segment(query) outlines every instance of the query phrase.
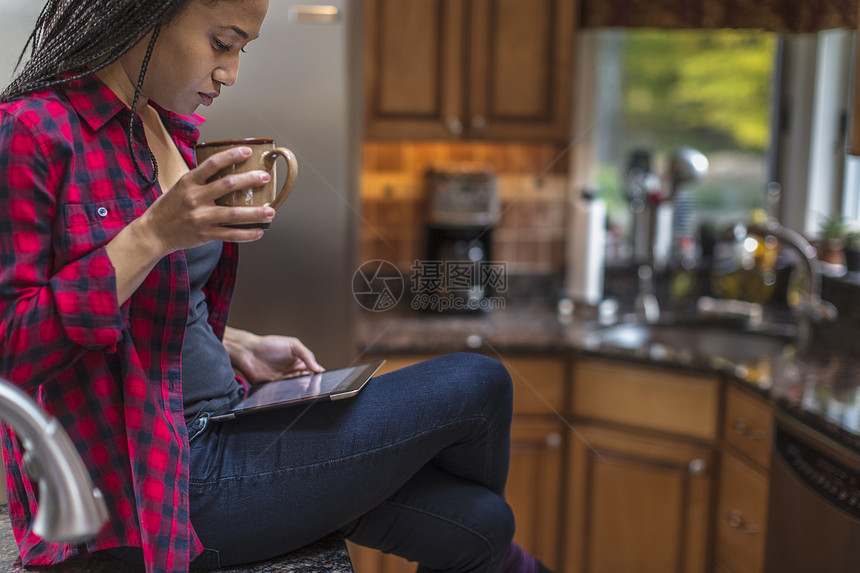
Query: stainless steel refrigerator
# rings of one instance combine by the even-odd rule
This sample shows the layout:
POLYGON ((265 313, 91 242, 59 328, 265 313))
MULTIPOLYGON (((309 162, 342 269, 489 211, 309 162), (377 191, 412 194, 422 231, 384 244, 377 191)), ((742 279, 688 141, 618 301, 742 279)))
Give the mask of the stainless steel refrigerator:
POLYGON ((354 326, 358 308, 352 294, 351 279, 358 266, 357 222, 360 214, 359 182, 361 138, 362 1, 338 0, 321 4, 283 0, 270 0, 269 10, 260 35, 241 57, 237 84, 224 90, 212 106, 197 111, 208 119, 201 129, 202 141, 246 137, 267 137, 295 151, 300 169, 293 192, 279 210, 274 223, 258 243, 241 245, 239 278, 230 316, 231 325, 261 333, 279 333, 297 336, 313 350, 323 365, 330 368, 350 363, 355 357, 354 326))
MULTIPOLYGON (((350 288, 358 257, 357 222, 360 205, 358 188, 360 171, 362 0, 336 0, 323 4, 282 0, 272 0, 259 38, 248 46, 247 53, 242 55, 237 85, 224 89, 212 107, 197 110, 208 119, 201 131, 202 140, 266 136, 295 151, 300 169, 295 188, 261 241, 241 246, 239 279, 231 312, 231 325, 261 333, 279 333, 297 336, 315 352, 322 364, 330 368, 350 363, 356 358, 353 333, 357 306, 350 288)), ((0 84, 8 84, 14 64, 44 3, 40 0, 0 0, 0 84)))

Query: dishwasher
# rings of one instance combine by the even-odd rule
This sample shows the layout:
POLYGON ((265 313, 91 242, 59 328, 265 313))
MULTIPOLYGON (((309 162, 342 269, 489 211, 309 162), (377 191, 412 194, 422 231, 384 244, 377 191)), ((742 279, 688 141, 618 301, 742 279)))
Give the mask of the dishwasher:
POLYGON ((845 445, 780 412, 777 416, 771 475, 765 573, 860 573, 860 455, 845 445))

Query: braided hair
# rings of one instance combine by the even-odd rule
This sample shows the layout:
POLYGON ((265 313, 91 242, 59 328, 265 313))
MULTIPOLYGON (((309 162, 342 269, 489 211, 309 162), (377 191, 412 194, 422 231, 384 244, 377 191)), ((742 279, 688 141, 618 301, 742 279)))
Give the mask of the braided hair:
MULTIPOLYGON (((117 61, 150 32, 152 33, 143 61, 135 90, 127 132, 129 153, 135 158, 133 132, 138 102, 151 54, 162 26, 185 7, 190 0, 48 0, 39 17, 19 57, 16 70, 30 49, 30 57, 16 77, 0 94, 0 102, 6 102, 23 95, 76 80, 104 68, 117 61)), ((150 153, 153 174, 150 178, 143 168, 134 160, 137 173, 153 187, 158 179, 158 164, 150 153)), ((207 0, 212 3, 218 0, 207 0)))

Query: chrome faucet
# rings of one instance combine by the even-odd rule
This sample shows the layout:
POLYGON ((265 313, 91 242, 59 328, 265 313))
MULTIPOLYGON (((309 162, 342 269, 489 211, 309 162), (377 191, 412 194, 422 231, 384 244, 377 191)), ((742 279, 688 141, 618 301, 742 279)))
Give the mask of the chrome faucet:
POLYGON ((87 471, 77 451, 65 431, 56 419, 48 417, 28 395, 5 380, 0 379, 0 419, 12 427, 21 439, 25 451, 24 460, 27 473, 32 480, 38 480, 39 490, 39 509, 33 525, 33 533, 47 540, 70 542, 74 543, 84 541, 97 533, 108 517, 106 505, 100 491, 94 487, 87 471))
POLYGON ((634 301, 634 312, 639 320, 649 324, 658 323, 660 316, 660 309, 658 300, 654 292, 653 269, 650 265, 641 265, 638 269, 639 287, 639 291, 634 301))
POLYGON ((786 244, 794 248, 800 255, 805 264, 809 279, 808 289, 797 308, 799 312, 798 333, 798 347, 804 351, 808 349, 811 326, 811 322, 830 321, 835 320, 838 314, 836 306, 821 299, 821 268, 816 249, 800 234, 783 226, 774 218, 770 217, 766 222, 759 224, 753 223, 747 225, 747 230, 763 236, 771 235, 777 238, 781 244, 786 244))

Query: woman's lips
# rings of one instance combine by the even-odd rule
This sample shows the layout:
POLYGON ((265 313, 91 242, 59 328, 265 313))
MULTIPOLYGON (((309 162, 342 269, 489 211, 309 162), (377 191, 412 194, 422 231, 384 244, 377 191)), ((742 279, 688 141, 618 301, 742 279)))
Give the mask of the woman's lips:
POLYGON ((201 92, 199 92, 200 98, 201 96, 202 104, 205 106, 210 106, 213 102, 215 97, 217 97, 217 94, 212 94, 212 95, 201 92))

